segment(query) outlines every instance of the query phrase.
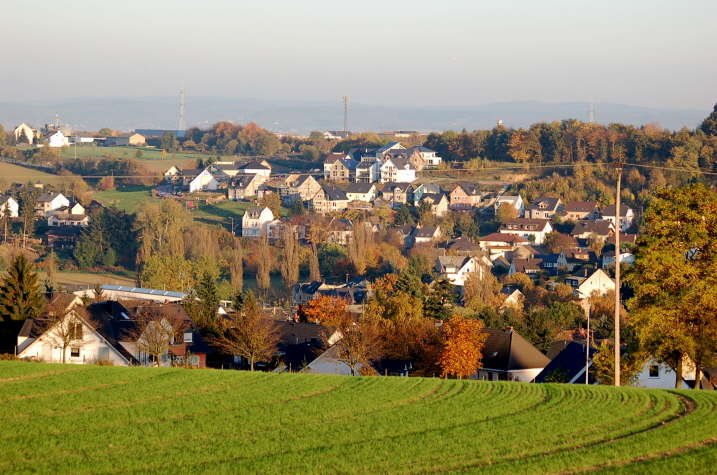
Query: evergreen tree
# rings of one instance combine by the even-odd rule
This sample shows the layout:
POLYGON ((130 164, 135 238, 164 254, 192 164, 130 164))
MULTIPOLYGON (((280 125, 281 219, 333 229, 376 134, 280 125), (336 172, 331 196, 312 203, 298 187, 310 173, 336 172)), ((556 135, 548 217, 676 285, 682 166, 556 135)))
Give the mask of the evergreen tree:
POLYGON ((429 318, 443 320, 448 320, 452 314, 451 307, 455 300, 455 295, 451 284, 446 280, 441 279, 435 282, 432 288, 424 297, 424 317, 429 318))
POLYGON ((38 317, 43 310, 45 302, 38 282, 37 275, 32 265, 24 255, 20 254, 15 258, 0 285, 0 318, 4 320, 21 320, 38 317))
POLYGON ((703 132, 708 135, 717 135, 717 104, 715 104, 713 111, 703 122, 700 127, 703 132))
POLYGON ((215 280, 209 272, 205 271, 196 286, 196 296, 201 300, 200 316, 205 326, 210 328, 214 326, 219 305, 219 296, 215 280))

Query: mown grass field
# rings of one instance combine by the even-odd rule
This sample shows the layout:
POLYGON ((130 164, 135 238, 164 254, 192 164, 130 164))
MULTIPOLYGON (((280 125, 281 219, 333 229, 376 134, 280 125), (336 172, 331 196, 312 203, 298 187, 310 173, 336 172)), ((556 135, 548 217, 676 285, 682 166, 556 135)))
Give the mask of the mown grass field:
POLYGON ((67 178, 51 174, 35 169, 29 167, 25 167, 5 162, 0 162, 0 180, 4 181, 6 186, 12 183, 23 183, 34 182, 58 184, 68 179, 67 178))
POLYGON ((0 438, 2 442, 1 473, 32 472, 51 473, 126 472, 345 473, 427 472, 546 473, 594 470, 646 473, 711 473, 717 460, 717 395, 705 392, 673 392, 642 389, 402 378, 320 376, 227 371, 56 365, 0 361, 0 438))

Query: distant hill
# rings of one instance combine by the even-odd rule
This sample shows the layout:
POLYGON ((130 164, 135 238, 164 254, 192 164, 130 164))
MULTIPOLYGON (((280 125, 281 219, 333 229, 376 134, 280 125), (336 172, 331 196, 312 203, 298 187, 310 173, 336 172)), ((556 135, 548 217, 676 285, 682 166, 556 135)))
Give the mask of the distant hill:
MULTIPOLYGON (((552 103, 532 101, 489 104, 459 108, 436 108, 381 106, 356 103, 350 106, 349 129, 356 131, 412 130, 427 131, 488 129, 493 127, 497 120, 503 120, 507 126, 524 127, 536 122, 574 118, 587 121, 589 104, 585 102, 552 103)), ((62 122, 70 124, 75 130, 97 130, 103 127, 129 131, 138 128, 176 128, 178 121, 178 99, 173 97, 147 97, 141 98, 78 99, 59 102, 37 101, 0 103, 0 123, 9 128, 24 121, 36 127, 52 121, 57 113, 62 122)), ((189 97, 187 103, 187 117, 189 125, 204 127, 223 120, 241 123, 253 121, 272 131, 306 134, 312 130, 334 130, 342 128, 343 115, 341 102, 311 102, 209 97, 189 97)), ((668 129, 695 128, 711 110, 649 108, 619 104, 597 103, 595 107, 596 120, 601 123, 617 122, 638 125, 655 122, 668 129)))

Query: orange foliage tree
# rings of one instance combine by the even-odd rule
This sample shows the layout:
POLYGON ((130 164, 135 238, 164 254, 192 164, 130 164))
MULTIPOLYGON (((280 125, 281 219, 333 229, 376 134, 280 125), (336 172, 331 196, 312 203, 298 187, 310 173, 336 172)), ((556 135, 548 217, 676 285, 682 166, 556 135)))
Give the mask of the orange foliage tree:
POLYGON ((343 318, 346 314, 347 310, 347 301, 343 298, 323 295, 310 301, 303 308, 303 312, 308 320, 330 326, 337 325, 343 318))
POLYGON ((443 325, 446 340, 444 348, 440 358, 441 372, 441 377, 454 376, 460 379, 474 374, 479 367, 482 356, 482 349, 487 335, 482 334, 483 325, 482 321, 455 316, 443 325))

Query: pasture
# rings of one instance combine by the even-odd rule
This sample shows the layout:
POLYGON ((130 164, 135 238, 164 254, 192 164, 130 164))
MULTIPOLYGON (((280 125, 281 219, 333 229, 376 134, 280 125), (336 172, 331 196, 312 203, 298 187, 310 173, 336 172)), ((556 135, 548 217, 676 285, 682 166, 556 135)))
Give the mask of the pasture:
POLYGON ((20 183, 24 184, 30 182, 39 182, 45 184, 60 184, 68 178, 48 173, 32 168, 22 166, 0 161, 0 188, 10 185, 12 183, 20 183))
POLYGON ((89 473, 126 472, 344 473, 429 472, 440 471, 502 473, 549 473, 593 470, 650 473, 680 472, 709 473, 717 461, 717 395, 708 392, 644 390, 640 389, 411 378, 352 377, 149 368, 123 368, 0 362, 0 436, 3 445, 0 472, 89 473))

